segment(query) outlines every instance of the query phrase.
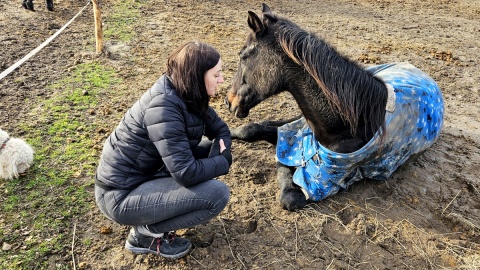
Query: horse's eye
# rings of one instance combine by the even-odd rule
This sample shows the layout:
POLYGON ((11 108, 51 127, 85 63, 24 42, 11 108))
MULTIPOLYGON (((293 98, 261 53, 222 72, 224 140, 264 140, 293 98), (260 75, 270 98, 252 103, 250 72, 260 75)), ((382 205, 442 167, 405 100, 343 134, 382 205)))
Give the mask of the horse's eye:
POLYGON ((245 51, 247 47, 245 44, 239 52, 238 55, 241 56, 245 51))
POLYGON ((247 59, 250 54, 250 53, 251 52, 247 51, 242 50, 239 54, 240 59, 243 60, 247 59))
POLYGON ((242 49, 239 55, 242 61, 246 59, 250 56, 256 52, 256 47, 252 46, 248 46, 250 47, 244 47, 246 48, 242 49))

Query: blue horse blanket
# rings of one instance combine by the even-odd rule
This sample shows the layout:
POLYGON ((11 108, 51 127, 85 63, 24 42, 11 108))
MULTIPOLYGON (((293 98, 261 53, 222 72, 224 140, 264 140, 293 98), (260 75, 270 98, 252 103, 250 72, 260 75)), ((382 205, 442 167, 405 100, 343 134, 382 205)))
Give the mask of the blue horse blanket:
POLYGON ((385 180, 412 156, 422 152, 436 141, 442 129, 444 112, 444 102, 440 89, 433 79, 425 73, 408 63, 394 63, 374 66, 366 69, 384 82, 389 90, 389 99, 386 112, 386 128, 385 137, 382 142, 379 132, 362 148, 352 153, 337 153, 326 148, 316 141, 313 133, 304 118, 295 121, 279 127, 276 154, 277 160, 287 166, 296 167, 293 177, 293 182, 301 187, 307 198, 313 201, 319 201, 340 191, 345 189, 352 184, 364 178, 379 180, 385 180))

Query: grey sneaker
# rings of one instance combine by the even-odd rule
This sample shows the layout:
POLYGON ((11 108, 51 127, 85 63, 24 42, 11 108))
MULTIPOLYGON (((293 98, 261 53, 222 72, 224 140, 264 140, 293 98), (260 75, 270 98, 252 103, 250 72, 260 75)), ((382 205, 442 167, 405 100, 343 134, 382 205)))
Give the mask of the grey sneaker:
POLYGON ((134 228, 132 228, 128 236, 125 244, 125 248, 130 251, 136 254, 143 254, 148 253, 157 254, 163 257, 169 258, 176 259, 183 257, 189 253, 192 247, 191 242, 187 239, 176 236, 174 232, 165 233, 161 234, 154 234, 156 237, 141 234, 134 228))

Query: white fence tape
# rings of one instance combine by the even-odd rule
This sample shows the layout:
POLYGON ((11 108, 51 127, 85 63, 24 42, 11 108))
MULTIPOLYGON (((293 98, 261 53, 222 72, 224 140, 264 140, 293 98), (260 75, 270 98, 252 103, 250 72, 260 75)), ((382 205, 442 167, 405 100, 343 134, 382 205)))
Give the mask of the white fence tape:
POLYGON ((61 28, 57 31, 49 38, 44 42, 20 60, 5 70, 0 74, 0 80, 1 80, 33 56, 37 53, 43 48, 47 45, 55 38, 66 28, 87 8, 90 3, 90 1, 88 1, 88 2, 74 17, 61 28))

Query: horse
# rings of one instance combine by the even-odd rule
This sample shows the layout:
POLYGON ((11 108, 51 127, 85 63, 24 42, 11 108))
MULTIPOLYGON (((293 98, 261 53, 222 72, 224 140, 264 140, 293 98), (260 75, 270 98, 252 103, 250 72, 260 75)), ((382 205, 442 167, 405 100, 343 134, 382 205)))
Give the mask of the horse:
POLYGON ((406 62, 390 63, 365 67, 343 55, 335 48, 312 32, 303 29, 288 18, 272 12, 269 6, 263 3, 261 17, 252 11, 248 11, 247 25, 251 30, 239 55, 238 69, 225 99, 228 110, 238 118, 247 118, 251 109, 264 100, 285 91, 290 93, 299 107, 301 114, 291 119, 247 123, 231 130, 232 139, 250 142, 261 140, 276 144, 277 178, 280 189, 280 204, 284 209, 292 211, 303 208, 309 203, 317 202, 346 189, 354 183, 362 179, 387 180, 399 167, 423 152, 433 144, 439 136, 443 125, 444 107, 443 96, 436 82, 423 71, 406 62))
MULTIPOLYGON (((23 0, 22 2, 22 6, 26 9, 28 10, 35 11, 33 3, 33 0, 23 0)), ((47 9, 50 11, 53 11, 54 9, 53 0, 46 0, 47 9)))

